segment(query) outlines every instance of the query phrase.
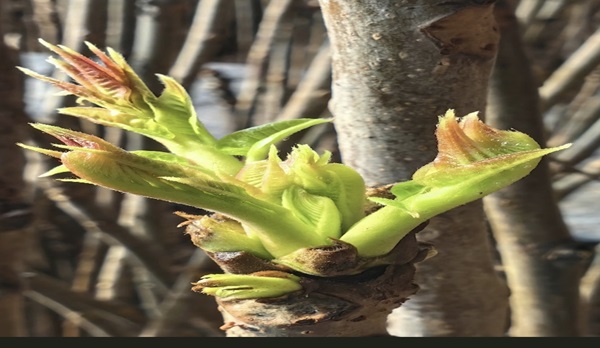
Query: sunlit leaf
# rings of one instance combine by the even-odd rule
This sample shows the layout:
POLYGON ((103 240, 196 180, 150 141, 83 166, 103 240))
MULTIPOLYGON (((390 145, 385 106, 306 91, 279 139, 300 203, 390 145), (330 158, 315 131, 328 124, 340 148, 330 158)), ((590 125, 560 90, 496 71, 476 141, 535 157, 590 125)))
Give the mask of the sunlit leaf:
POLYGON ((331 119, 302 119, 288 120, 271 123, 241 130, 229 134, 220 139, 217 143, 218 148, 231 155, 246 156, 248 161, 255 161, 264 159, 267 156, 270 146, 300 131, 313 126, 324 123, 331 122, 331 119))

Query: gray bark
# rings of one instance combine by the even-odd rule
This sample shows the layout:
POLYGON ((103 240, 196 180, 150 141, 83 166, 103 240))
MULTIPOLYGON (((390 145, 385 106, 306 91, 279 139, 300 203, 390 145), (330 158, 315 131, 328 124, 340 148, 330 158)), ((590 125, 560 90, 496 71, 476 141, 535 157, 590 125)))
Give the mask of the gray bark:
MULTIPOLYGON (((332 48, 333 76, 331 110, 334 116, 342 159, 361 173, 369 186, 376 186, 410 179, 414 171, 434 158, 437 151, 434 135, 437 117, 449 109, 455 109, 458 116, 480 110, 482 119, 485 110, 487 85, 497 50, 498 35, 493 16, 493 1, 420 1, 368 0, 352 1, 320 0, 321 6, 332 48)), ((507 288, 496 273, 487 234, 482 204, 477 201, 434 218, 426 229, 418 234, 419 240, 431 242, 439 252, 437 256, 417 265, 416 282, 422 289, 389 317, 388 333, 398 336, 499 336, 505 333, 507 312, 507 288)))
MULTIPOLYGON (((576 336, 581 334, 579 303, 579 289, 580 279, 590 262, 591 252, 578 247, 572 239, 553 195, 550 173, 547 160, 543 160, 530 175, 512 185, 484 198, 485 206, 498 247, 511 293, 511 336, 576 336)), ((531 70, 531 66, 522 46, 520 30, 512 8, 506 0, 497 3, 496 15, 502 35, 500 47, 490 89, 487 124, 500 129, 516 129, 530 135, 540 144, 545 145, 545 137, 539 104, 538 91, 531 70)))

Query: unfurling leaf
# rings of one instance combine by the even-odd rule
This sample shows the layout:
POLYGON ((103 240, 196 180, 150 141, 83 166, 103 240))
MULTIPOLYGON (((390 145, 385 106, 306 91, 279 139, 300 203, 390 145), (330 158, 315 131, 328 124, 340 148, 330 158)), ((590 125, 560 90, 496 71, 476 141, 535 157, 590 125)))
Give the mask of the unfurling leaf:
POLYGON ((63 61, 51 57, 48 61, 73 79, 77 84, 58 80, 38 74, 28 69, 20 68, 26 74, 54 85, 61 89, 77 96, 82 100, 96 105, 60 108, 59 113, 84 118, 102 125, 117 127, 149 137, 164 145, 171 152, 187 159, 205 168, 234 175, 243 165, 237 158, 219 151, 215 147, 216 140, 198 120, 190 98, 185 89, 170 77, 158 75, 165 86, 163 93, 159 96, 154 95, 128 64, 120 54, 108 48, 108 56, 91 43, 86 42, 87 47, 98 57, 100 63, 61 45, 53 45, 40 39, 41 43, 59 56, 63 61))
POLYGON ((552 148, 542 149, 532 138, 521 132, 496 130, 486 125, 478 119, 475 112, 458 120, 450 109, 440 120, 436 132, 438 143, 438 156, 431 162, 415 172, 411 181, 399 183, 390 189, 396 199, 374 198, 370 199, 385 206, 358 222, 347 232, 340 239, 356 246, 361 256, 372 257, 389 252, 397 242, 415 227, 434 216, 456 207, 478 199, 520 180, 531 172, 538 164, 543 156, 567 148, 570 144, 552 148))
POLYGON ((216 296, 227 299, 236 300, 262 298, 271 298, 283 296, 303 289, 299 277, 288 273, 277 271, 264 271, 247 275, 231 274, 212 274, 202 277, 200 281, 196 282, 193 290, 201 292, 208 295, 216 296))
POLYGON ((315 233, 328 238, 339 238, 341 235, 341 216, 335 204, 330 198, 311 194, 298 186, 293 186, 284 191, 282 198, 282 206, 290 210, 300 220, 311 227, 315 233))
POLYGON ((237 131, 223 137, 217 143, 218 148, 222 151, 232 155, 245 156, 248 162, 258 161, 266 158, 269 150, 272 145, 304 129, 320 124, 331 122, 333 119, 320 119, 302 119, 288 120, 271 123, 237 131))

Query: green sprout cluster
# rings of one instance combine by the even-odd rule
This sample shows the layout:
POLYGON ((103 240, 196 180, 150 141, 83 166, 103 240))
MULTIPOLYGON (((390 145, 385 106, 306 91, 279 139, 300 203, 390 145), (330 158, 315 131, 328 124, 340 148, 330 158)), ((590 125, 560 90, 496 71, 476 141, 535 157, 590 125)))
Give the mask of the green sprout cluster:
POLYGON ((23 144, 19 146, 59 159, 62 163, 42 176, 72 172, 76 178, 58 180, 99 185, 115 190, 200 208, 215 213, 192 220, 194 228, 204 232, 193 242, 207 252, 244 252, 288 270, 240 274, 208 275, 195 284, 206 294, 235 299, 274 297, 302 291, 301 278, 292 273, 323 277, 358 274, 373 266, 394 262, 385 257, 404 236, 434 216, 482 197, 509 185, 529 174, 537 165, 543 156, 570 146, 543 149, 525 133, 492 129, 479 120, 475 112, 458 119, 452 110, 440 117, 436 135, 438 142, 438 157, 415 173, 411 180, 395 184, 390 191, 394 198, 368 197, 364 179, 350 166, 331 162, 331 152, 319 154, 307 145, 298 144, 284 157, 278 152, 277 143, 295 133, 333 120, 324 118, 287 120, 236 131, 220 139, 215 138, 198 119, 189 96, 180 84, 169 76, 157 75, 165 88, 159 96, 151 92, 118 52, 108 48, 106 54, 90 43, 85 43, 97 59, 93 60, 63 46, 57 46, 39 41, 63 60, 50 57, 49 62, 68 74, 73 81, 60 81, 19 67, 25 74, 50 83, 79 98, 80 106, 60 108, 60 113, 141 134, 162 144, 169 151, 126 151, 96 136, 50 125, 34 123, 33 127, 58 139, 63 144, 52 144, 57 149, 45 149, 23 144), (353 261, 331 266, 332 261, 314 258, 315 251, 333 246, 351 252, 353 261), (367 213, 369 204, 378 204, 380 208, 367 213))

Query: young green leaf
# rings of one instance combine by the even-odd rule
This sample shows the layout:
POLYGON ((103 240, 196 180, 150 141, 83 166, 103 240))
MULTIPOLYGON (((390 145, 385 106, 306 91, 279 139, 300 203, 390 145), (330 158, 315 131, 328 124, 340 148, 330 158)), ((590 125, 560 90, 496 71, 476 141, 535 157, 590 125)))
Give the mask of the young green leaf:
POLYGON ((101 64, 68 48, 60 45, 56 46, 40 40, 42 44, 59 56, 63 61, 52 58, 48 61, 72 78, 77 84, 58 80, 38 74, 28 69, 20 68, 25 74, 50 83, 96 106, 85 106, 61 108, 59 112, 68 115, 84 118, 102 125, 117 127, 149 137, 162 144, 173 153, 186 158, 205 168, 233 175, 243 166, 237 158, 215 149, 216 140, 198 120, 190 98, 184 88, 170 77, 158 75, 165 86, 163 93, 158 97, 152 93, 119 53, 108 48, 109 56, 90 43, 86 42, 87 47, 99 58, 101 64))
POLYGON ((282 206, 290 210, 300 220, 312 228, 314 232, 324 237, 338 239, 341 235, 341 216, 335 204, 330 198, 311 194, 297 186, 291 186, 283 192, 282 201, 282 206))
POLYGON ((365 191, 366 189, 364 181, 360 174, 350 167, 339 163, 330 163, 331 153, 327 152, 320 156, 307 145, 298 144, 292 151, 282 165, 284 169, 293 179, 294 183, 311 194, 328 197, 334 201, 342 219, 342 227, 344 231, 364 216, 364 207, 366 199, 365 191))
POLYGON ((265 159, 271 146, 272 145, 300 131, 313 126, 324 123, 331 122, 333 119, 325 119, 319 118, 317 119, 300 119, 280 121, 237 131, 221 138, 217 143, 218 148, 224 152, 232 155, 245 156, 247 162, 250 162, 265 159))
POLYGON ((253 299, 262 298, 271 298, 278 297, 303 290, 299 277, 288 273, 277 271, 264 271, 247 275, 235 274, 212 274, 202 277, 200 281, 196 282, 193 290, 201 292, 205 294, 233 300, 253 299))
POLYGON ((357 247, 360 255, 364 257, 373 257, 386 254, 411 230, 430 218, 458 206, 474 201, 511 184, 527 175, 536 167, 543 156, 567 148, 570 144, 546 149, 542 149, 532 138, 520 132, 496 130, 486 125, 478 119, 476 113, 469 114, 458 121, 451 109, 440 120, 436 133, 438 144, 438 156, 430 163, 416 171, 411 181, 398 184, 390 190, 397 197, 393 200, 382 198, 370 198, 374 201, 386 205, 358 222, 339 239, 357 247))
POLYGON ((276 258, 303 247, 327 245, 329 240, 313 231, 310 227, 294 216, 292 212, 282 206, 259 198, 246 190, 246 185, 232 177, 224 181, 222 176, 217 180, 199 171, 171 160, 157 160, 127 152, 97 137, 87 134, 48 125, 34 124, 35 128, 54 136, 67 145, 54 145, 69 150, 61 155, 62 164, 72 173, 84 181, 122 192, 126 192, 152 198, 179 203, 221 213, 249 226, 261 241, 265 249, 276 258))
POLYGON ((267 160, 263 160, 246 163, 244 167, 237 173, 236 178, 244 182, 259 188, 261 192, 267 197, 264 198, 280 203, 282 194, 285 189, 293 185, 293 177, 287 174, 282 167, 282 161, 277 154, 278 152, 275 146, 271 145, 267 160))

